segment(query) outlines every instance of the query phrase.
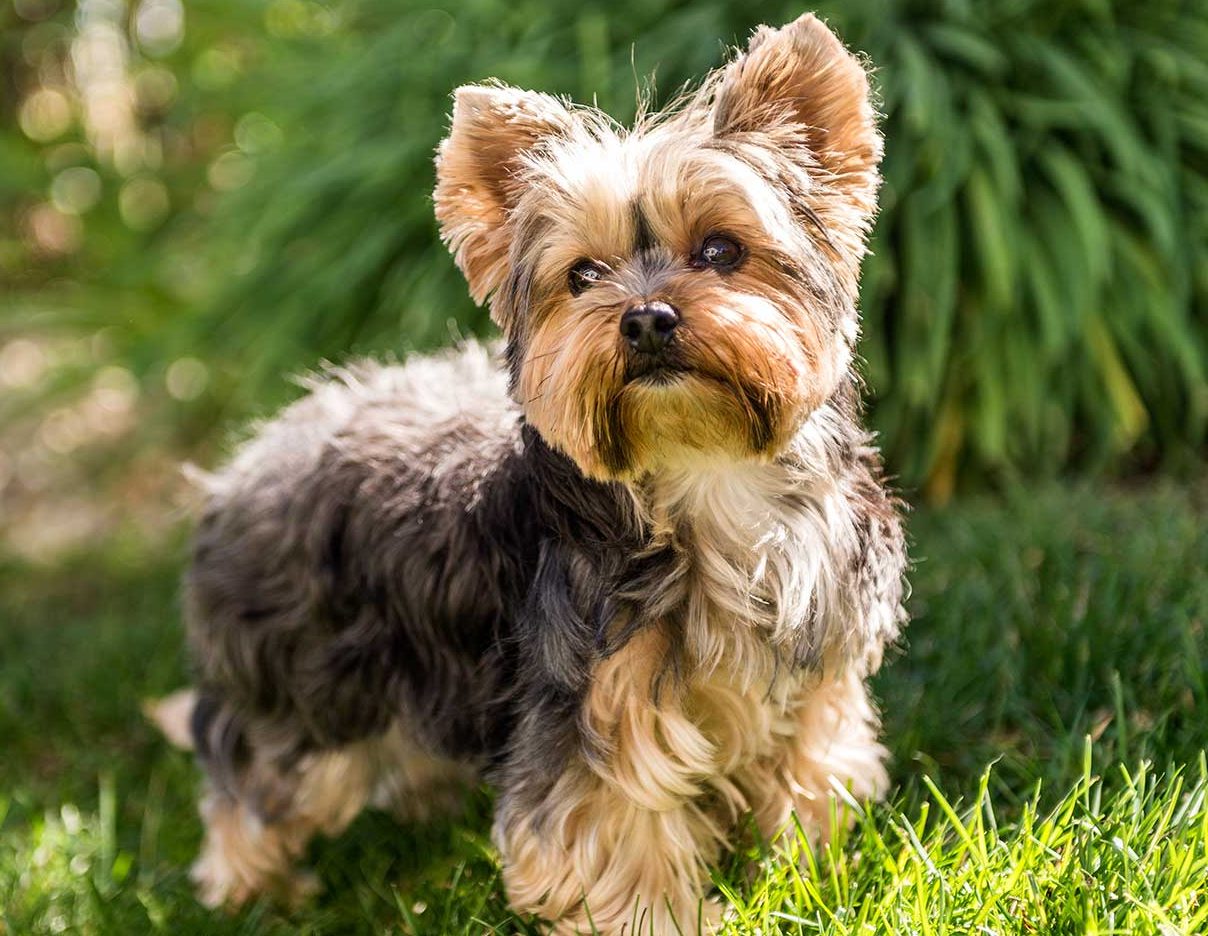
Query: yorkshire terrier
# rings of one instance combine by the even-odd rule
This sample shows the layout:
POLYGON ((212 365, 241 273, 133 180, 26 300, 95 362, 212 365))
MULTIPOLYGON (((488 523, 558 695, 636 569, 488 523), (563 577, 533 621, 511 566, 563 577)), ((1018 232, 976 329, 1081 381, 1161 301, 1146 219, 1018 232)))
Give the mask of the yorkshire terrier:
POLYGON ((294 867, 313 834, 337 834, 367 805, 415 817, 456 803, 458 792, 484 777, 497 791, 493 832, 510 906, 563 932, 709 932, 721 916, 708 871, 746 829, 774 842, 798 827, 824 840, 839 802, 878 797, 886 788, 885 752, 865 683, 903 624, 904 532, 861 412, 855 357, 859 268, 876 202, 882 148, 864 67, 818 19, 808 14, 780 29, 758 28, 745 50, 668 109, 623 130, 599 111, 495 83, 460 88, 437 160, 436 218, 476 301, 487 301, 504 338, 498 355, 478 344, 396 366, 361 364, 326 374, 212 477, 186 584, 186 616, 197 687, 164 700, 152 712, 171 737, 194 748, 207 779, 201 804, 206 836, 192 873, 204 903, 236 905, 263 893, 294 899, 310 884, 294 867))

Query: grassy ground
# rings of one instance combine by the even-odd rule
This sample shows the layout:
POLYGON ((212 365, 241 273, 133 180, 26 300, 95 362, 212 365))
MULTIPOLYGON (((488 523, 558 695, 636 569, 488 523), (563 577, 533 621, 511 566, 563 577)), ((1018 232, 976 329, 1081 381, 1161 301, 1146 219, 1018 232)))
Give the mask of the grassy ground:
MULTIPOLYGON (((734 933, 1188 933, 1208 931, 1208 772, 1203 751, 1208 742, 1208 579, 1208 490, 1157 489, 1128 493, 1056 488, 914 516, 913 623, 902 652, 877 679, 898 785, 891 804, 872 808, 843 841, 795 866, 767 855, 737 855, 719 875, 718 886, 735 908, 734 933)), ((328 891, 314 907, 290 918, 261 905, 233 918, 210 915, 192 901, 184 871, 197 846, 200 828, 193 812, 194 772, 187 756, 168 749, 140 719, 138 703, 183 681, 174 579, 180 555, 143 556, 137 546, 116 544, 53 574, 11 566, 0 574, 0 933, 363 933, 467 934, 537 932, 505 909, 487 833, 489 802, 484 792, 464 823, 405 828, 368 814, 341 840, 317 843, 312 856, 328 891)))

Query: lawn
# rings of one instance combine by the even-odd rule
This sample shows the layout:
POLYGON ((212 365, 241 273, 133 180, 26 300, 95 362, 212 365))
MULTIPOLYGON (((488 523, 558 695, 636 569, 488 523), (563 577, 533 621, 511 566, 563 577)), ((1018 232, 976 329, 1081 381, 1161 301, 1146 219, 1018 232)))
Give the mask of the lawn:
MULTIPOLYGON (((759 852, 735 856, 719 873, 717 886, 734 908, 733 933, 1208 933, 1208 683, 1203 668, 1208 656, 1208 489, 1161 486, 1129 491, 1057 486, 913 514, 913 625, 877 680, 896 781, 892 802, 863 812, 850 835, 796 864, 759 852)), ((213 916, 192 901, 185 872, 201 833, 193 810, 195 774, 187 755, 168 748, 140 719, 140 700, 176 687, 184 678, 176 584, 184 539, 167 551, 121 540, 55 569, 0 567, 0 933, 407 933, 426 934, 537 933, 506 910, 488 834, 489 794, 479 794, 463 823, 401 828, 381 816, 365 815, 347 836, 315 845, 312 858, 328 890, 316 905, 290 918, 261 905, 234 917, 213 916)))

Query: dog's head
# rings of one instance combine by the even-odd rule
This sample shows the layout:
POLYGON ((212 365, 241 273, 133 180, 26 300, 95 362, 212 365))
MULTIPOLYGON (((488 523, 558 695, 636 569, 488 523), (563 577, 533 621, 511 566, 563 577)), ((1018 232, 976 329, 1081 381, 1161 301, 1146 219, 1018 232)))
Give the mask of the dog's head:
POLYGON ((631 479, 694 454, 766 459, 782 451, 808 414, 832 394, 850 366, 858 328, 856 305, 858 270, 875 205, 881 145, 864 69, 822 22, 809 14, 778 30, 759 28, 743 52, 669 113, 645 117, 627 132, 593 109, 569 106, 555 98, 499 85, 466 86, 457 91, 451 129, 438 154, 437 218, 476 299, 490 299, 492 314, 508 341, 514 393, 531 425, 593 478, 631 479))

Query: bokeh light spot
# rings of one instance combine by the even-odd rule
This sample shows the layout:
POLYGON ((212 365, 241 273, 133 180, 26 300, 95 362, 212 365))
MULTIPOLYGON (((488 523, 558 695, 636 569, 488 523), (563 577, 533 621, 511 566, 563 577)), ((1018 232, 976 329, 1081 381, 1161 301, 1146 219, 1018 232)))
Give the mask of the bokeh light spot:
POLYGON ((158 67, 152 67, 141 70, 135 77, 134 82, 135 95, 140 109, 145 113, 157 113, 167 110, 176 98, 178 91, 178 83, 174 74, 166 68, 158 67))
POLYGON ((139 6, 135 19, 135 28, 140 46, 151 56, 165 56, 180 46, 185 31, 184 10, 180 0, 145 0, 139 6))
POLYGON ((62 407, 52 411, 43 421, 39 430, 39 439, 47 449, 61 455, 68 454, 80 446, 84 440, 85 434, 83 421, 77 412, 67 407, 62 407))
POLYGON ((250 158, 234 149, 221 154, 207 169, 207 178, 212 188, 218 191, 230 191, 241 187, 249 182, 253 174, 254 168, 250 158))
POLYGON ((31 139, 37 142, 49 142, 66 133, 72 122, 72 111, 71 104, 67 96, 55 88, 43 87, 29 95, 21 106, 18 119, 22 131, 31 139))
POLYGON ((110 365, 99 370, 93 380, 94 391, 99 392, 104 391, 110 394, 109 398, 117 408, 127 408, 132 405, 139 392, 139 383, 129 369, 115 365, 110 365))
POLYGON ((66 214, 79 215, 88 211, 99 202, 102 192, 102 185, 100 177, 96 171, 90 168, 78 166, 65 169, 57 174, 52 182, 50 191, 51 201, 58 210, 66 214))
POLYGON ((170 396, 181 401, 190 401, 199 397, 206 388, 209 378, 209 373, 205 364, 196 358, 182 357, 172 362, 167 369, 165 375, 165 386, 170 396))
POLYGON ((28 235, 38 249, 49 254, 69 254, 79 249, 83 238, 83 225, 78 217, 65 214, 51 204, 41 204, 30 210, 26 217, 26 224, 28 235))
POLYGON ((16 389, 32 387, 38 383, 46 372, 47 362, 46 353, 40 345, 30 339, 18 338, 7 343, 0 350, 0 382, 8 387, 16 389))
POLYGON ((18 16, 27 21, 34 22, 45 20, 56 12, 59 6, 58 0, 13 0, 13 6, 18 16))
POLYGON ((280 144, 283 137, 281 129, 271 120, 262 114, 252 111, 240 118, 235 127, 234 138, 237 146, 245 153, 253 155, 270 151, 280 144))
POLYGON ((335 11, 310 0, 272 0, 265 13, 265 25, 270 34, 281 38, 322 36, 334 31, 338 24, 338 18, 335 11))
POLYGON ((156 178, 140 177, 127 182, 122 188, 119 194, 119 211, 125 224, 133 230, 143 231, 152 229, 164 220, 170 211, 170 197, 166 186, 156 178))
POLYGON ((235 50, 222 46, 216 46, 205 50, 196 57, 192 69, 192 78, 198 87, 207 90, 217 90, 227 87, 238 77, 242 70, 242 64, 239 56, 235 50))

